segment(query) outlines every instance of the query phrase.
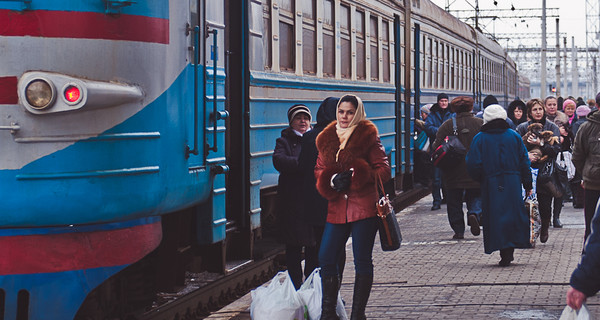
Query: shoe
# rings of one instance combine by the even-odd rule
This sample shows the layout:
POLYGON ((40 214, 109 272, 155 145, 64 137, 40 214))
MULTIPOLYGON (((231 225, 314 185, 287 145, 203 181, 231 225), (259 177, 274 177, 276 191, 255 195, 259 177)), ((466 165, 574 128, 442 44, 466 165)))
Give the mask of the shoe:
POLYGON ((453 239, 464 239, 464 234, 460 233, 455 233, 452 238, 453 239))
POLYGON ((542 243, 546 243, 549 237, 548 228, 549 230, 549 221, 547 222, 543 222, 542 220, 542 224, 540 234, 540 242, 542 243))
POLYGON ((475 236, 476 236, 480 235, 481 229, 480 231, 480 226, 476 215, 475 214, 471 214, 469 215, 468 216, 468 223, 470 226, 471 233, 475 236))
POLYGON ((502 259, 499 261, 499 265, 502 267, 506 267, 510 265, 511 264, 511 260, 507 259, 502 259))
POLYGON ((355 279, 353 297, 353 301, 351 315, 350 320, 366 320, 365 310, 369 298, 372 285, 373 281, 373 275, 366 275, 356 274, 355 279))
POLYGON ((505 267, 509 266, 514 259, 514 248, 504 248, 506 249, 501 249, 500 252, 501 259, 499 263, 500 267, 505 267))
POLYGON ((557 218, 553 220, 553 227, 556 228, 562 228, 563 226, 563 225, 560 220, 560 219, 557 218))
POLYGON ((339 289, 340 282, 338 276, 322 276, 322 309, 321 319, 328 320, 340 320, 336 313, 337 300, 339 289))
POLYGON ((432 212, 433 211, 441 209, 441 208, 440 204, 434 204, 431 208, 432 212))

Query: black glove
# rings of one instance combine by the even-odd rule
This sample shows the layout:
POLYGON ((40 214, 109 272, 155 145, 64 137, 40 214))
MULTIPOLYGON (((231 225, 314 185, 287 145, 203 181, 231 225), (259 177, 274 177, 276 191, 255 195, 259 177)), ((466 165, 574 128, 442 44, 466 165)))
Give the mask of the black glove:
POLYGON ((346 190, 350 187, 353 171, 351 170, 347 170, 349 171, 342 172, 337 174, 332 180, 332 188, 338 192, 342 192, 346 190))

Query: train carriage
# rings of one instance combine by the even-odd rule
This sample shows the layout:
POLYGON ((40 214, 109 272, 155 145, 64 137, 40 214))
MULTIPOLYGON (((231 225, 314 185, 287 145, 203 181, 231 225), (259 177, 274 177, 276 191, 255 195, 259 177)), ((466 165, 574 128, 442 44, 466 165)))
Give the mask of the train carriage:
POLYGON ((419 106, 432 101, 438 92, 480 98, 492 92, 505 101, 515 98, 518 73, 514 64, 498 45, 426 0, 395 1, 323 0, 146 0, 142 1, 100 0, 88 1, 0 0, 0 139, 3 151, 0 155, 0 214, 0 319, 123 318, 147 307, 152 298, 126 297, 124 287, 139 280, 149 283, 146 295, 177 286, 190 266, 228 276, 262 257, 257 251, 258 241, 269 236, 266 227, 271 210, 269 197, 276 189, 277 176, 271 158, 276 139, 287 125, 286 109, 294 103, 304 103, 315 113, 323 98, 354 93, 363 99, 368 117, 378 126, 381 140, 391 161, 393 179, 390 190, 402 194, 412 190, 414 122, 419 106))

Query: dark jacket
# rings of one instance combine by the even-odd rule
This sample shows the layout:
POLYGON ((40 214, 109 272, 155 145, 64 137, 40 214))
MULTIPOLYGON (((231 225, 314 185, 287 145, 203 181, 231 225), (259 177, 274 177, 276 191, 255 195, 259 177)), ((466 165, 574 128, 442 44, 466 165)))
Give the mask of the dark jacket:
MULTIPOLYGON (((466 112, 461 112, 456 114, 456 122, 459 140, 468 151, 474 137, 479 133, 480 129, 483 124, 483 120, 474 116, 470 111, 466 112)), ((451 170, 442 170, 443 179, 442 180, 446 188, 455 189, 465 189, 480 188, 479 182, 472 179, 468 175, 465 161, 463 160, 459 165, 451 170)), ((435 150, 441 144, 445 137, 453 134, 453 123, 452 119, 449 119, 440 126, 437 133, 435 141, 431 150, 435 150)))
POLYGON ((579 128, 583 123, 587 121, 587 117, 579 117, 572 125, 572 131, 574 136, 576 136, 577 132, 579 128))
POLYGON ((336 131, 336 121, 332 122, 319 135, 316 142, 319 153, 315 170, 315 175, 317 179, 317 188, 320 194, 329 201, 328 208, 327 222, 337 224, 352 222, 376 216, 376 202, 378 200, 375 183, 378 175, 384 183, 391 178, 391 170, 387 156, 378 136, 378 131, 375 125, 369 120, 363 120, 357 125, 343 150, 339 152, 338 162, 335 155, 339 149, 340 143, 336 131), (354 167, 354 173, 352 177, 350 188, 344 192, 337 192, 330 185, 330 180, 334 174, 346 171, 354 167))
POLYGON ((570 285, 583 293, 588 297, 593 295, 600 291, 600 212, 600 206, 596 211, 591 223, 592 225, 592 231, 586 242, 585 251, 578 266, 573 272, 570 279, 570 285))
POLYGON ((488 254, 494 251, 510 247, 519 248, 530 248, 529 235, 529 217, 525 210, 521 186, 528 190, 532 188, 532 176, 530 170, 530 163, 526 149, 520 136, 514 131, 509 129, 508 125, 504 120, 498 119, 485 124, 474 138, 466 158, 467 169, 470 176, 481 183, 482 209, 481 221, 483 226, 484 250, 488 254))
POLYGON ((427 135, 430 139, 430 141, 434 141, 439 127, 447 120, 455 116, 455 113, 452 113, 449 107, 443 109, 436 103, 430 108, 430 113, 425 122, 425 130, 427 135))
POLYGON ((338 98, 327 98, 321 104, 317 112, 317 122, 313 129, 302 136, 301 151, 298 160, 299 169, 302 176, 302 188, 298 198, 301 200, 299 204, 306 220, 309 224, 317 226, 324 226, 327 214, 327 200, 322 197, 318 192, 315 186, 316 182, 314 171, 318 155, 318 151, 316 147, 316 139, 319 133, 330 123, 336 120, 336 114, 338 98))
POLYGON ((587 120, 579 129, 574 144, 572 161, 578 172, 582 173, 585 189, 600 190, 600 112, 596 110, 587 115, 587 120))
POLYGON ((273 162, 275 169, 280 172, 278 188, 277 207, 277 219, 279 235, 282 242, 292 245, 312 246, 316 244, 314 236, 309 231, 309 226, 304 220, 303 213, 297 204, 299 200, 297 196, 301 189, 302 183, 302 175, 298 165, 298 159, 301 149, 301 144, 302 137, 297 135, 290 126, 282 131, 281 137, 276 140, 276 145, 273 155, 273 162))

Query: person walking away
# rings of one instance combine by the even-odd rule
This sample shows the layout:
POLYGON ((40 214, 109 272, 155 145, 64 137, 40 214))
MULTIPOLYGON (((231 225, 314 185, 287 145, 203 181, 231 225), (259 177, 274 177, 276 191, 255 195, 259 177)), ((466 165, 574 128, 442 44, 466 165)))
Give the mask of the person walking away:
POLYGON ((586 302, 587 298, 594 295, 600 291, 600 207, 596 206, 594 215, 592 221, 592 231, 586 243, 584 253, 579 264, 573 272, 570 279, 570 287, 567 292, 566 297, 567 305, 575 310, 579 310, 584 302, 586 302))
MULTIPOLYGON (((414 182, 428 188, 433 174, 433 165, 431 162, 430 147, 424 150, 419 149, 415 146, 414 163, 414 182)), ((415 119, 415 128, 418 137, 422 132, 425 132, 425 122, 430 112, 432 104, 428 104, 420 107, 420 113, 421 119, 415 119)))
MULTIPOLYGON (((574 178, 569 182, 572 193, 573 199, 573 207, 579 209, 584 208, 584 191, 581 185, 582 180, 582 176, 580 171, 576 170, 574 178)), ((590 107, 584 105, 577 107, 576 112, 578 117, 577 121, 573 124, 572 128, 573 136, 576 137, 577 132, 579 128, 583 123, 587 121, 587 115, 591 112, 590 107)), ((595 106, 595 103, 593 100, 589 100, 592 101, 595 106)))
POLYGON ((584 201, 585 231, 584 240, 587 239, 591 232, 591 223, 600 194, 600 113, 597 109, 587 115, 587 121, 581 125, 575 138, 572 161, 576 168, 576 170, 582 174, 582 184, 584 191, 584 201))
MULTIPOLYGON (((468 175, 464 158, 457 166, 449 170, 442 170, 442 179, 446 191, 447 201, 447 213, 449 222, 451 227, 454 232, 453 239, 464 239, 464 235, 465 225, 463 207, 463 197, 466 201, 468 222, 472 234, 476 236, 480 235, 480 226, 479 221, 481 213, 481 195, 479 182, 474 180, 468 175)), ((475 117, 472 113, 474 101, 471 97, 461 96, 454 98, 450 104, 451 111, 456 114, 455 121, 459 139, 468 152, 473 139, 480 129, 483 124, 483 120, 475 117)), ((453 119, 449 119, 439 127, 433 147, 434 150, 441 145, 446 136, 453 135, 453 119)))
POLYGON ((379 139, 377 127, 370 121, 366 119, 365 109, 360 98, 354 95, 345 95, 340 100, 337 107, 337 121, 330 124, 318 135, 316 142, 318 153, 317 163, 315 167, 316 185, 318 191, 328 202, 328 211, 324 233, 319 252, 323 291, 321 320, 338 319, 335 311, 340 282, 337 266, 337 258, 340 251, 344 250, 347 239, 351 234, 356 276, 355 277, 351 320, 366 319, 365 312, 373 281, 373 269, 372 252, 378 227, 376 203, 378 198, 376 190, 377 177, 385 182, 391 178, 391 171, 388 159, 379 139))
POLYGON ((302 283, 302 249, 305 248, 306 253, 305 276, 309 275, 317 264, 317 252, 315 236, 305 219, 306 212, 301 211, 298 204, 302 200, 297 197, 302 185, 302 176, 298 164, 298 159, 301 149, 301 141, 303 136, 310 128, 311 114, 309 108, 304 105, 298 104, 289 108, 287 114, 290 125, 281 132, 281 137, 277 139, 273 155, 274 168, 280 172, 278 188, 277 219, 280 238, 285 245, 286 252, 285 256, 289 275, 295 287, 299 289, 302 283))
MULTIPOLYGON (((489 95, 484 98, 482 105, 482 109, 476 114, 476 117, 483 119, 484 109, 491 105, 498 105, 499 103, 496 97, 492 95, 489 95)), ((506 121, 511 129, 515 129, 516 127, 515 123, 514 123, 510 117, 506 117, 506 121)))
MULTIPOLYGON (((539 99, 532 99, 527 102, 527 108, 529 121, 520 124, 515 130, 523 137, 527 134, 529 126, 536 123, 543 125, 541 131, 552 131, 552 136, 545 140, 535 135, 528 135, 525 142, 530 146, 541 152, 539 157, 532 158, 531 162, 531 166, 536 169, 542 168, 547 161, 555 161, 557 155, 560 150, 560 143, 552 143, 554 136, 557 140, 560 134, 558 127, 551 121, 547 120, 544 107, 544 102, 539 99)), ((543 184, 538 184, 536 179, 536 195, 539 207, 539 212, 541 219, 540 242, 545 243, 549 237, 549 232, 548 232, 552 214, 552 203, 553 197, 551 192, 543 184)))
POLYGON ((509 104, 508 109, 508 117, 512 120, 515 125, 519 125, 519 124, 527 121, 527 118, 526 105, 522 100, 518 99, 516 99, 509 104))
POLYGON ((521 191, 522 185, 528 195, 532 193, 532 179, 528 154, 520 136, 513 130, 509 130, 509 126, 505 119, 507 115, 505 110, 499 105, 491 105, 484 112, 484 123, 479 134, 475 136, 466 157, 467 170, 470 176, 481 183, 482 203, 482 217, 484 248, 486 255, 499 250, 501 258, 499 265, 504 267, 509 266, 514 257, 514 248, 530 248, 529 235, 530 220, 524 206, 524 201, 521 191))
MULTIPOLYGON (((431 142, 435 141, 438 128, 447 120, 452 118, 455 114, 448 109, 448 95, 444 93, 440 93, 437 97, 437 103, 431 107, 430 113, 425 122, 425 130, 431 142)), ((434 173, 432 185, 432 190, 433 204, 430 210, 438 210, 441 208, 442 198, 442 194, 441 190, 442 186, 442 172, 440 168, 434 167, 433 172, 434 173)))
MULTIPOLYGON (((305 251, 305 257, 311 254, 310 259, 306 257, 304 273, 309 275, 318 265, 318 250, 320 246, 327 215, 327 210, 328 202, 318 192, 316 188, 316 180, 314 174, 314 170, 318 155, 318 151, 316 145, 316 139, 319 133, 329 124, 336 119, 337 104, 340 98, 328 97, 321 104, 317 112, 317 122, 312 130, 305 133, 302 138, 301 149, 298 161, 298 165, 303 180, 301 191, 297 196, 299 203, 300 210, 304 213, 305 220, 310 226, 315 236, 316 241, 315 250, 305 251)), ((342 277, 346 259, 345 249, 339 253, 338 262, 338 269, 340 273, 340 282, 342 277)))

